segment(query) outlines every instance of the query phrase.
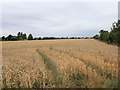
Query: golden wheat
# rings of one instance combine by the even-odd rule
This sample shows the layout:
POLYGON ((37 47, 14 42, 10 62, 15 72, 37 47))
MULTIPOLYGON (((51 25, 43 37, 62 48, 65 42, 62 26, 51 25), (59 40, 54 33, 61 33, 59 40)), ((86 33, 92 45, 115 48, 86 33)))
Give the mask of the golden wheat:
POLYGON ((35 81, 36 80, 40 80, 40 84, 42 88, 47 87, 45 88, 54 87, 108 87, 110 79, 111 78, 117 79, 118 75, 118 59, 117 61, 118 53, 118 47, 116 46, 110 45, 91 39, 82 39, 78 40, 49 40, 37 41, 39 40, 33 41, 20 41, 10 42, 12 41, 4 42, 2 44, 2 50, 3 48, 2 54, 3 58, 2 59, 3 66, 2 71, 3 71, 2 75, 3 81, 3 87, 19 87, 17 86, 24 87, 28 87, 32 88, 35 81), (36 50, 40 50, 47 56, 55 63, 57 69, 54 70, 56 70, 60 73, 60 77, 61 75, 63 81, 60 85, 56 85, 53 81, 53 75, 52 71, 47 68, 45 64, 41 55, 38 54, 36 50), (85 79, 81 79, 83 80, 83 84, 79 84, 81 83, 78 81, 76 81, 76 77, 77 73, 79 73, 85 77, 85 79), (108 78, 104 75, 112 75, 108 77, 108 78), (73 82, 71 76, 75 76, 73 78, 73 82))

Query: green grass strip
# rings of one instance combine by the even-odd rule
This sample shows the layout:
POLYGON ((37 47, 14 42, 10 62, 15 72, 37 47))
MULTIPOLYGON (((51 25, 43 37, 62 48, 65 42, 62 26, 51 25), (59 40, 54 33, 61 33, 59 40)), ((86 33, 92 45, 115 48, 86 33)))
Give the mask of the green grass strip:
POLYGON ((62 83, 62 77, 60 75, 59 70, 58 72, 57 68, 52 59, 51 59, 41 51, 37 49, 36 52, 37 50, 38 54, 42 56, 42 61, 43 59, 44 63, 49 70, 51 70, 55 80, 52 82, 58 85, 62 83))

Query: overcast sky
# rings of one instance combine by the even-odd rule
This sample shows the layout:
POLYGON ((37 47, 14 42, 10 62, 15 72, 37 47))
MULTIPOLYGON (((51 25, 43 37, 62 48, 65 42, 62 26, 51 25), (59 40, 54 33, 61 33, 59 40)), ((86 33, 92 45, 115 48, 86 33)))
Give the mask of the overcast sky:
POLYGON ((25 2, 27 3, 23 2, 3 3, 2 6, 2 35, 8 36, 6 35, 11 34, 16 35, 18 31, 24 32, 28 34, 31 33, 36 37, 41 36, 41 37, 46 36, 69 36, 67 37, 76 36, 92 36, 98 33, 100 29, 110 30, 111 24, 118 19, 118 3, 113 0, 113 2, 25 2))

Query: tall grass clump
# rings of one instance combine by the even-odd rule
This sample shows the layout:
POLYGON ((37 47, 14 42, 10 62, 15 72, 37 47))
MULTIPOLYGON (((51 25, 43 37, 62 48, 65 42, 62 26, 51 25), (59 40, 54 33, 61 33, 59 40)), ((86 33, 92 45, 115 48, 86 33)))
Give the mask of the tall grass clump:
POLYGON ((73 74, 69 76, 70 82, 71 80, 71 85, 78 88, 86 88, 87 86, 87 84, 88 78, 83 75, 82 73, 78 72, 77 73, 73 73, 73 74))

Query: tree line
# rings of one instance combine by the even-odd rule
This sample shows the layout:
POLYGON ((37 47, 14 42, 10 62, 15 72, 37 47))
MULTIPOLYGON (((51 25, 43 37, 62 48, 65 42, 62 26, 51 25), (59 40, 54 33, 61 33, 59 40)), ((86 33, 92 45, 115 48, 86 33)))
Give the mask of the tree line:
POLYGON ((101 30, 98 32, 100 33, 92 37, 95 39, 97 39, 108 43, 113 44, 120 45, 120 20, 118 20, 118 21, 113 23, 110 31, 105 30, 101 30))
POLYGON ((6 37, 4 36, 2 36, 2 41, 11 41, 24 40, 33 40, 33 38, 32 34, 29 34, 27 38, 27 36, 26 33, 20 32, 18 32, 16 36, 11 35, 11 34, 6 37))
POLYGON ((33 37, 32 33, 31 35, 30 33, 27 37, 27 34, 22 32, 18 32, 16 36, 12 35, 11 34, 6 37, 4 36, 2 36, 1 40, 4 41, 11 41, 26 40, 49 40, 53 39, 51 40, 56 39, 92 39, 92 38, 103 41, 108 43, 120 45, 120 20, 118 20, 118 21, 113 23, 111 29, 111 31, 104 30, 100 30, 99 32, 100 33, 92 37, 42 37, 44 38, 40 37, 33 37))
POLYGON ((27 34, 22 32, 18 32, 16 36, 15 35, 11 35, 11 34, 6 37, 4 36, 2 36, 1 40, 4 41, 12 41, 25 40, 47 40, 60 39, 90 39, 93 37, 33 37, 32 33, 31 35, 30 33, 27 38, 27 34))

